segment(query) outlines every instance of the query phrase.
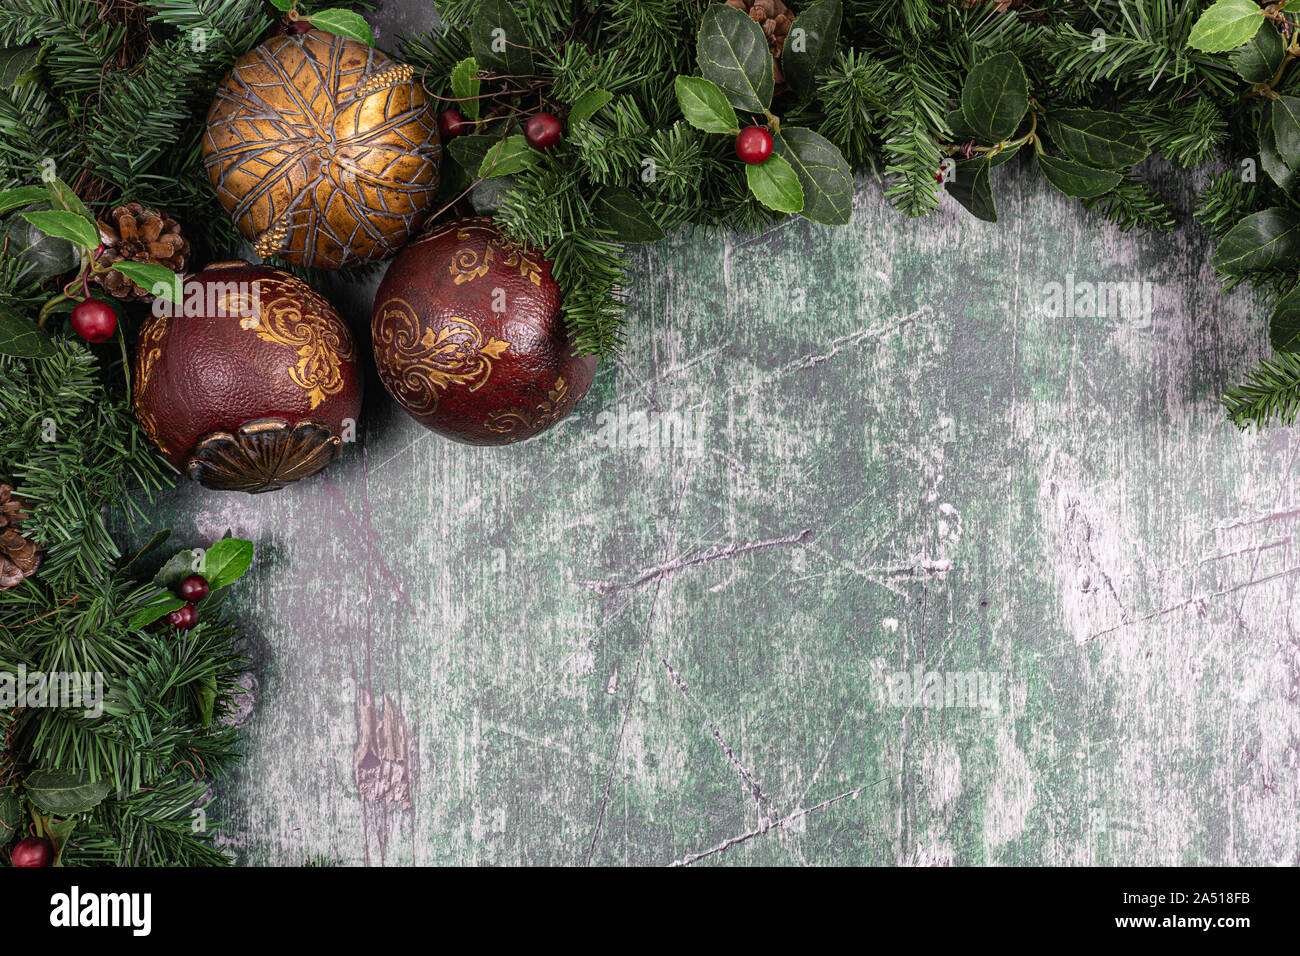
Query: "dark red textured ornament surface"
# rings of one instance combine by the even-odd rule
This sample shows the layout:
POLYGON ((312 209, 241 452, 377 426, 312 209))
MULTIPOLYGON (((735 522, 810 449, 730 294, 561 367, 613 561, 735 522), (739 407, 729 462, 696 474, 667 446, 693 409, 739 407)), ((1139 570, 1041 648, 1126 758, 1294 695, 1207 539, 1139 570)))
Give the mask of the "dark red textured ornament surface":
POLYGON ((152 316, 142 324, 137 341, 134 378, 135 413, 147 435, 178 468, 210 487, 254 492, 273 490, 323 468, 338 455, 345 428, 356 423, 361 407, 363 380, 358 368, 356 346, 346 325, 330 303, 297 278, 279 269, 224 262, 186 280, 184 314, 152 316))
POLYGON ((505 444, 538 435, 569 414, 591 385, 598 361, 594 356, 574 357, 562 321, 560 290, 551 275, 551 264, 537 253, 511 245, 491 220, 478 218, 446 223, 403 250, 392 262, 377 292, 372 317, 373 350, 382 382, 401 407, 426 426, 450 438, 472 444, 505 444))

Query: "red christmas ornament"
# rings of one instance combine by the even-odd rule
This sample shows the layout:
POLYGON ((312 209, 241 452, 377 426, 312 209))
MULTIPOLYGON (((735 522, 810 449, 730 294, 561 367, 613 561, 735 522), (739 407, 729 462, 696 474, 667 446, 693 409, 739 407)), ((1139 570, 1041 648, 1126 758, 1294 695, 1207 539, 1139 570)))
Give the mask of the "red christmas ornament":
POLYGON ((35 836, 24 839, 15 845, 11 854, 11 866, 16 867, 46 867, 52 864, 54 857, 54 849, 49 840, 35 836))
POLYGON ((453 138, 468 132, 469 125, 459 111, 450 109, 438 114, 438 128, 443 138, 453 138))
POLYGON ((532 115, 525 124, 524 131, 527 142, 534 148, 540 151, 547 151, 560 142, 562 127, 558 118, 548 112, 540 112, 532 115))
POLYGON ((193 603, 186 603, 183 607, 169 612, 166 616, 167 623, 174 628, 185 630, 191 629, 196 625, 198 620, 197 609, 193 603))
POLYGON ((178 597, 195 604, 208 596, 210 589, 208 581, 201 575, 193 574, 181 581, 177 589, 178 597))
POLYGON ((750 126, 740 132, 735 142, 735 150, 738 157, 747 164, 753 165, 762 163, 769 158, 773 150, 773 139, 771 134, 766 128, 759 126, 750 126))
POLYGON ((354 428, 360 412, 363 385, 351 332, 330 303, 297 278, 273 268, 236 262, 215 264, 186 282, 184 302, 175 308, 176 315, 155 315, 142 323, 137 342, 134 379, 135 413, 147 435, 176 467, 208 487, 256 492, 274 490, 322 469, 339 455, 343 436, 354 428))
POLYGON ((446 224, 404 249, 391 264, 377 293, 371 322, 374 353, 381 380, 394 399, 419 422, 449 438, 473 444, 502 444, 533 437, 568 415, 590 386, 598 363, 594 356, 574 357, 562 322, 560 291, 551 274, 551 264, 532 251, 511 245, 490 219, 465 219, 446 224))
POLYGON ((99 300, 91 298, 80 303, 72 310, 70 321, 72 329, 85 340, 92 343, 98 343, 107 340, 116 330, 118 324, 115 310, 109 305, 99 300))

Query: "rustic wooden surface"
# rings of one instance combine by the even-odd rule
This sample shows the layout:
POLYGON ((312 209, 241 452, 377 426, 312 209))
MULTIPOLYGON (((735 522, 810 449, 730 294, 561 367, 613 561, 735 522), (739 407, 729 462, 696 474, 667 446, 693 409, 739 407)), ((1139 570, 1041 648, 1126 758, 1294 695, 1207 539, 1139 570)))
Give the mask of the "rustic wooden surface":
MULTIPOLYGON (((242 772, 218 791, 228 848, 242 864, 293 864, 317 857, 344 864, 1294 864, 1300 861, 1300 649, 1291 608, 1297 573, 1296 433, 1240 434, 1224 420, 1217 394, 1266 348, 1265 320, 1246 293, 1220 294, 1203 234, 1192 226, 1171 236, 1120 235, 1012 168, 997 179, 1003 223, 979 224, 949 202, 933 219, 913 223, 884 206, 878 183, 861 182, 852 226, 838 231, 794 221, 758 238, 676 239, 634 252, 630 349, 604 368, 578 412, 546 437, 506 449, 450 444, 408 420, 373 381, 360 438, 323 476, 259 498, 181 487, 155 511, 185 545, 233 532, 259 542, 257 562, 230 602, 249 630, 258 668, 242 772), (1044 306, 1047 288, 1074 281, 1153 283, 1153 316, 1054 318, 1044 306), (984 677, 982 707, 891 698, 891 674, 984 677), (674 412, 689 426, 661 447, 636 447, 639 415, 657 422, 674 412)), ((363 330, 373 286, 328 291, 363 330)), ((1186 213, 1192 193, 1166 172, 1159 183, 1186 213)))

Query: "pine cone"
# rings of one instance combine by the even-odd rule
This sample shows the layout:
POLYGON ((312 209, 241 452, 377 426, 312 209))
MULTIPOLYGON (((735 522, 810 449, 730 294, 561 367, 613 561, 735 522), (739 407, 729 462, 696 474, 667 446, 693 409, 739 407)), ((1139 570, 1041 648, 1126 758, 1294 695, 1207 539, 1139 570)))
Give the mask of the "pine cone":
MULTIPOLYGON (((144 206, 137 202, 130 202, 113 210, 110 218, 116 227, 101 220, 97 223, 103 248, 96 261, 110 265, 123 260, 161 265, 177 273, 183 273, 190 246, 182 234, 180 225, 164 212, 144 206)), ((152 294, 114 269, 98 277, 105 290, 118 299, 152 299, 152 294)))
POLYGON ((6 590, 19 584, 27 577, 35 573, 41 562, 42 554, 33 541, 22 534, 20 525, 26 516, 22 500, 13 495, 11 486, 0 483, 0 590, 6 590))
POLYGON ((781 0, 725 0, 726 4, 745 13, 761 27, 768 40, 769 47, 775 60, 774 69, 774 80, 777 85, 784 83, 784 78, 780 62, 780 56, 795 16, 781 0))

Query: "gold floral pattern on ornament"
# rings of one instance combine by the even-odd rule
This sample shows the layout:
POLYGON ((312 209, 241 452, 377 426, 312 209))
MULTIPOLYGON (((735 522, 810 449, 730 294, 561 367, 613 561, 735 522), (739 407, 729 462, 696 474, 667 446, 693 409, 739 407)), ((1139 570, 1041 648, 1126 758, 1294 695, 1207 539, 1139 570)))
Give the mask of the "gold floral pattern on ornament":
MULTIPOLYGON (((260 339, 297 349, 298 362, 289 369, 290 380, 309 393, 310 408, 316 408, 328 397, 339 393, 344 387, 342 364, 354 359, 354 346, 346 328, 320 305, 323 301, 313 294, 305 297, 306 312, 291 298, 280 296, 261 306, 260 315, 253 327, 260 339)), ((274 284, 263 283, 263 289, 281 291, 274 284)))
POLYGON ((541 430, 553 424, 565 416, 569 409, 565 407, 569 389, 568 384, 562 376, 557 378, 555 384, 546 397, 531 413, 518 409, 498 410, 488 415, 485 424, 488 429, 503 434, 508 434, 520 429, 541 430))
POLYGON ((150 318, 142 328, 136 356, 133 389, 133 408, 145 434, 165 455, 171 453, 163 444, 155 418, 142 403, 141 398, 151 375, 162 354, 161 343, 167 328, 167 316, 161 315, 150 318))

